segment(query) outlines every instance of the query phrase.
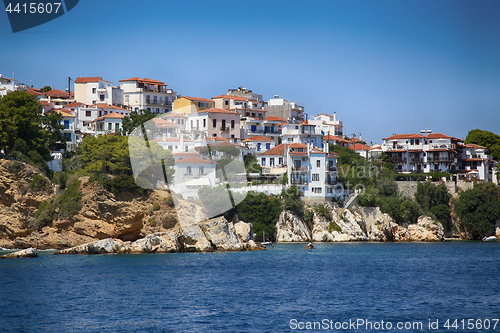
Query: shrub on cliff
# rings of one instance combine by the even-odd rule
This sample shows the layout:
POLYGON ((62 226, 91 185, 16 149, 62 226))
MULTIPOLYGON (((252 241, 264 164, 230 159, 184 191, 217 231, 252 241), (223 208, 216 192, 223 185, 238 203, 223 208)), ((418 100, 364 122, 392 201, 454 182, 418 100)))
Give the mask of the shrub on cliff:
POLYGON ((54 220, 61 218, 70 218, 79 213, 81 206, 81 193, 79 189, 80 185, 80 181, 75 181, 60 195, 41 203, 35 216, 35 228, 40 229, 46 226, 51 226, 54 220))

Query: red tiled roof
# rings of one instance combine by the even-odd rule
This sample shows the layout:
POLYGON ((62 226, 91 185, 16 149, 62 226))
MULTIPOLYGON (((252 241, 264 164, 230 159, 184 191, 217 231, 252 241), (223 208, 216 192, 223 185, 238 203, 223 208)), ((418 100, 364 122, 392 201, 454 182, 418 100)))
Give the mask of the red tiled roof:
POLYGON ((159 118, 153 118, 153 121, 157 127, 178 127, 175 123, 159 118))
POLYGON ((60 97, 60 96, 64 97, 68 97, 68 93, 65 92, 61 90, 57 89, 56 90, 52 90, 44 93, 44 95, 54 97, 60 97))
POLYGON ((98 82, 103 79, 101 78, 103 77, 79 77, 73 82, 76 83, 85 83, 98 82))
POLYGON ((265 120, 268 121, 275 121, 286 122, 286 119, 285 119, 278 117, 272 116, 268 116, 270 117, 266 117, 265 120))
POLYGON ((472 158, 468 159, 465 159, 465 161, 482 161, 485 159, 477 158, 472 158))
POLYGON ((196 151, 194 152, 178 152, 171 154, 174 156, 199 156, 200 154, 200 153, 196 151))
POLYGON ((100 121, 105 119, 106 118, 122 118, 126 117, 123 115, 119 115, 121 114, 115 113, 114 112, 97 118, 93 121, 100 121))
POLYGON ((202 159, 195 157, 187 157, 183 159, 180 159, 174 163, 216 163, 215 161, 202 159))
POLYGON ((65 105, 65 108, 71 108, 75 107, 75 108, 82 105, 86 105, 84 103, 78 102, 75 102, 65 105))
POLYGON ((147 78, 142 79, 138 77, 134 77, 134 78, 119 80, 119 82, 132 82, 136 81, 140 83, 150 84, 164 86, 162 85, 166 86, 166 84, 164 82, 147 78))
POLYGON ((209 99, 194 97, 185 96, 181 96, 180 98, 184 98, 192 101, 196 101, 209 102, 213 103, 213 101, 209 99))
POLYGON ((326 114, 322 113, 324 114, 319 114, 314 117, 318 117, 323 115, 326 116, 327 116, 331 118, 333 118, 333 116, 326 114))
POLYGON ((56 112, 60 114, 64 117, 68 117, 75 118, 76 116, 72 114, 72 112, 73 111, 62 108, 58 108, 60 109, 53 109, 48 112, 56 112))
POLYGON ((225 99, 229 99, 241 101, 246 101, 249 99, 242 97, 238 96, 222 95, 218 95, 220 96, 212 97, 212 101, 214 99, 221 99, 221 98, 225 99))
POLYGON ((220 147, 229 146, 236 147, 240 147, 239 145, 232 143, 228 141, 219 141, 208 145, 211 147, 220 147))
POLYGON ((166 115, 167 118, 174 117, 188 118, 188 116, 181 114, 174 113, 170 113, 166 115))
POLYGON ((30 89, 27 91, 26 91, 27 93, 32 95, 35 96, 39 96, 44 94, 36 90, 30 89))
POLYGON ((431 133, 427 135, 426 138, 431 139, 440 139, 442 138, 447 139, 453 139, 453 137, 442 133, 431 133))
POLYGON ((467 144, 463 146, 466 148, 482 149, 486 149, 487 148, 479 145, 473 144, 467 144))
POLYGON ((229 139, 219 137, 215 137, 213 138, 212 139, 212 140, 217 141, 229 141, 229 139))
POLYGON ((203 112, 212 113, 225 113, 230 114, 239 115, 239 113, 232 111, 222 109, 214 108, 208 108, 210 109, 206 109, 198 111, 198 113, 205 113, 203 112))
POLYGON ((307 148, 307 144, 303 143, 294 143, 287 145, 292 148, 307 148))
POLYGON ((284 154, 284 144, 280 144, 280 145, 274 147, 270 149, 263 153, 259 154, 259 156, 266 155, 279 155, 283 156, 284 154))
POLYGON ((243 141, 274 141, 274 140, 263 136, 257 135, 258 136, 254 136, 246 139, 243 141))
POLYGON ((350 146, 348 147, 351 149, 357 151, 370 150, 372 149, 368 146, 360 143, 357 143, 350 146))
POLYGON ((351 143, 351 141, 349 140, 344 139, 336 136, 330 135, 325 135, 323 139, 325 140, 334 141, 345 143, 351 143))
POLYGON ((93 105, 99 108, 109 108, 113 109, 122 110, 129 112, 130 112, 130 110, 124 109, 113 105, 109 105, 104 103, 98 103, 93 105))
POLYGON ((422 139, 426 137, 422 135, 414 133, 415 134, 399 134, 393 135, 389 137, 385 138, 383 138, 383 140, 387 140, 404 139, 422 139))

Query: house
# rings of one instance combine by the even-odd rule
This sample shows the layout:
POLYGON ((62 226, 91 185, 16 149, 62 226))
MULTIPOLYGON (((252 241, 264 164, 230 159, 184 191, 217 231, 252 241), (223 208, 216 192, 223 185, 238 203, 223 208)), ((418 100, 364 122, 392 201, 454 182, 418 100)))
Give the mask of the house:
POLYGON ((178 126, 173 122, 165 120, 161 118, 154 118, 153 117, 152 122, 156 128, 160 137, 172 138, 177 137, 178 137, 178 126))
POLYGON ((4 77, 1 73, 0 75, 0 97, 2 97, 8 94, 8 93, 16 91, 15 86, 16 79, 4 77))
POLYGON ((250 151, 258 153, 264 152, 274 147, 275 147, 275 142, 273 139, 266 137, 258 135, 256 135, 244 140, 243 139, 243 143, 250 151))
POLYGON ((123 93, 123 105, 129 109, 134 111, 147 110, 152 113, 157 114, 164 114, 172 111, 172 104, 177 97, 176 92, 169 88, 167 86, 164 82, 148 78, 142 79, 138 77, 128 79, 120 80, 120 88, 123 93))
POLYGON ((238 142, 240 139, 240 116, 237 112, 221 109, 212 108, 201 110, 196 113, 188 113, 188 120, 186 130, 194 135, 199 139, 211 139, 218 137, 229 139, 234 142, 238 142))
POLYGON ((184 133, 186 129, 186 125, 188 117, 186 115, 175 113, 170 113, 163 117, 163 118, 176 124, 177 124, 179 132, 182 133, 184 133))
POLYGON ((343 125, 342 121, 338 121, 336 116, 336 112, 334 112, 333 116, 326 114, 321 114, 314 116, 312 120, 309 120, 310 123, 316 125, 319 131, 323 133, 323 135, 330 135, 342 137, 343 135, 343 125))
POLYGON ((94 135, 96 136, 101 134, 105 134, 120 133, 122 128, 122 121, 125 116, 114 112, 102 116, 97 118, 93 121, 94 125, 94 135))
POLYGON ((299 120, 304 120, 304 107, 298 105, 298 104, 279 97, 279 95, 275 95, 274 98, 269 100, 265 108, 268 111, 267 116, 274 116, 282 118, 287 119, 295 118, 299 120))
POLYGON ((163 137, 152 140, 162 146, 164 150, 169 150, 173 153, 180 152, 195 152, 195 141, 186 139, 182 136, 178 137, 163 137))
POLYGON ((337 145, 343 147, 347 147, 353 143, 349 140, 344 139, 340 137, 332 135, 325 135, 323 139, 326 143, 331 144, 337 145))
POLYGON ((366 159, 368 159, 371 157, 370 150, 371 152, 371 147, 365 144, 360 143, 356 143, 348 147, 350 148, 350 149, 355 151, 357 153, 362 157, 366 159))
POLYGON ((90 105, 99 103, 103 103, 109 105, 123 105, 123 91, 118 87, 112 85, 112 82, 102 79, 102 77, 79 77, 74 81, 75 101, 90 105))
POLYGON ((76 149, 78 141, 77 142, 76 127, 76 115, 74 111, 68 109, 61 108, 57 109, 54 109, 47 112, 53 112, 61 114, 62 118, 61 123, 64 127, 61 131, 66 140, 66 149, 69 151, 73 151, 76 149))
POLYGON ((197 157, 189 156, 175 161, 174 185, 171 188, 174 192, 182 194, 184 198, 192 197, 197 199, 198 195, 198 189, 205 186, 216 187, 216 162, 209 160, 202 159, 197 157))
POLYGON ((195 97, 183 96, 176 99, 173 104, 173 113, 187 115, 193 113, 195 114, 202 110, 209 109, 214 107, 214 101, 208 99, 195 97))
POLYGON ((295 119, 290 119, 285 123, 280 124, 282 130, 281 132, 282 142, 290 143, 312 143, 314 147, 323 147, 323 135, 316 130, 316 125, 310 123, 306 121, 302 121, 295 119))
POLYGON ((212 98, 214 102, 214 107, 216 108, 228 110, 233 110, 237 107, 241 108, 245 108, 248 107, 247 101, 248 102, 247 98, 238 96, 222 95, 217 96, 212 98))
POLYGON ((54 89, 56 90, 53 90, 42 93, 42 95, 37 96, 37 99, 41 102, 46 102, 53 105, 55 109, 56 108, 63 108, 67 105, 75 102, 75 101, 71 93, 72 92, 66 92, 58 89, 54 89))
POLYGON ((333 153, 329 153, 327 148, 326 152, 315 149, 309 144, 291 144, 287 150, 287 168, 289 185, 296 185, 305 201, 327 201, 344 194, 343 186, 337 183, 337 170, 336 166, 337 154, 333 153))
POLYGON ((474 144, 463 144, 460 150, 461 150, 458 174, 467 175, 465 178, 477 179, 487 181, 493 181, 493 168, 495 163, 492 159, 487 148, 485 147, 474 144))
POLYGON ((256 155, 258 163, 262 167, 269 167, 273 168, 278 167, 282 167, 286 165, 286 158, 285 149, 290 145, 284 144, 280 144, 262 153, 256 155))
POLYGON ((109 105, 102 103, 91 105, 79 105, 74 108, 77 113, 77 128, 83 133, 90 133, 94 134, 94 130, 93 123, 97 118, 113 113, 124 116, 129 117, 131 111, 114 105, 109 105))
POLYGON ((236 89, 228 89, 228 91, 227 95, 232 96, 236 96, 243 97, 250 101, 255 101, 261 103, 261 107, 265 103, 263 102, 262 95, 253 93, 252 90, 250 90, 241 86, 236 89))

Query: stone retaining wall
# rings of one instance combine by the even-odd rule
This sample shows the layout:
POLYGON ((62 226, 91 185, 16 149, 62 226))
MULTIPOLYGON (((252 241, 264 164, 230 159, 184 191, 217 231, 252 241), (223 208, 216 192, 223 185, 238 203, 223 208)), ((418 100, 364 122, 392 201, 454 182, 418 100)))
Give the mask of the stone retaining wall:
MULTIPOLYGON (((446 182, 445 184, 447 188, 449 193, 454 197, 458 197, 458 192, 473 188, 474 184, 473 182, 468 182, 461 180, 456 181, 458 182, 446 182)), ((414 194, 416 193, 419 181, 397 181, 398 188, 399 192, 408 197, 414 198, 414 194)), ((434 185, 439 185, 439 182, 433 182, 434 185)))

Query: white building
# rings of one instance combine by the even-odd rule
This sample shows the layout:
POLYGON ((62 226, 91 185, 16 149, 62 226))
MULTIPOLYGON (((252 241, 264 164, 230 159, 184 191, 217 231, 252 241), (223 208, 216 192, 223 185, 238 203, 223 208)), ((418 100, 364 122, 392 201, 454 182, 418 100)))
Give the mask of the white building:
POLYGON ((267 116, 274 116, 286 119, 295 118, 300 120, 304 119, 304 107, 297 104, 297 103, 281 98, 277 95, 275 95, 274 98, 269 100, 267 104, 266 109, 268 111, 267 116))
POLYGON ((316 130, 316 125, 310 123, 305 121, 301 121, 294 119, 290 119, 285 123, 281 124, 282 133, 281 135, 283 143, 303 143, 310 144, 312 143, 314 147, 323 147, 323 136, 320 132, 316 130))
POLYGON ((11 92, 17 91, 15 89, 15 79, 11 78, 4 77, 1 73, 0 76, 0 97, 2 97, 11 92))
POLYGON ((120 133, 122 128, 122 121, 125 116, 115 113, 111 113, 97 118, 93 121, 95 123, 94 132, 95 136, 102 134, 107 134, 120 133))
POLYGON ((83 133, 93 133, 94 129, 93 125, 95 120, 100 117, 113 113, 126 117, 130 117, 130 110, 125 109, 112 105, 107 105, 103 103, 92 105, 80 105, 76 106, 75 110, 77 113, 77 128, 83 133))
POLYGON ((261 136, 253 136, 249 138, 244 140, 243 139, 243 143, 252 153, 254 152, 258 154, 259 153, 265 152, 275 147, 275 141, 272 139, 267 137, 261 136))
POLYGON ((206 160, 190 156, 175 161, 174 186, 170 189, 186 198, 190 197, 197 198, 198 196, 198 189, 205 186, 216 187, 216 162, 210 160, 206 160))
POLYGON ((123 94, 119 87, 112 86, 112 82, 104 80, 100 77, 79 77, 74 81, 75 99, 76 101, 81 102, 87 105, 102 103, 109 105, 123 105, 123 94))
POLYGON ((464 144, 462 150, 460 162, 460 172, 470 175, 469 178, 473 178, 486 181, 493 181, 493 167, 495 163, 490 156, 487 148, 485 147, 474 144, 464 144))
POLYGON ((123 93, 123 105, 135 111, 143 110, 147 110, 152 113, 157 114, 163 114, 172 111, 172 104, 177 95, 172 89, 167 88, 167 84, 161 81, 155 80, 148 78, 141 79, 141 78, 136 77, 134 78, 120 80, 120 86, 123 93))
POLYGON ((338 121, 336 117, 336 111, 332 116, 325 114, 321 114, 313 117, 313 119, 310 119, 309 122, 316 125, 318 130, 323 133, 323 135, 343 136, 343 125, 342 121, 338 121))

